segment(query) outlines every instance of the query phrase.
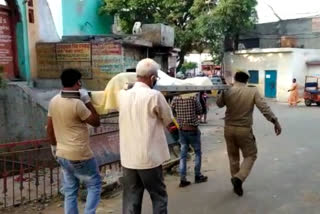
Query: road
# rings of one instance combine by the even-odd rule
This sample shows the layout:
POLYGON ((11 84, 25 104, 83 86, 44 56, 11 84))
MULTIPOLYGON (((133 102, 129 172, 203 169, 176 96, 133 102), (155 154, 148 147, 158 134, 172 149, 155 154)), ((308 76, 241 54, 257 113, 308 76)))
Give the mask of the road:
MULTIPOLYGON (((273 126, 263 118, 259 111, 255 111, 254 130, 258 146, 258 159, 250 176, 244 185, 245 194, 241 199, 232 192, 226 150, 222 130, 224 110, 212 110, 209 116, 209 124, 201 127, 203 134, 204 162, 203 169, 205 174, 209 176, 209 183, 196 184, 184 189, 178 189, 178 178, 167 177, 169 198, 169 212, 176 214, 201 214, 266 214, 320 214, 320 166, 319 162, 320 144, 319 140, 320 132, 320 109, 316 107, 306 107, 302 104, 296 108, 289 108, 286 104, 270 103, 274 113, 278 116, 283 128, 282 136, 276 137, 273 131, 273 126)), ((150 213, 150 200, 147 199, 144 213, 150 213)), ((194 179, 191 172, 190 179, 194 179)))
MULTIPOLYGON (((223 135, 223 125, 224 109, 219 109, 212 105, 208 118, 208 124, 201 126, 203 146, 203 173, 209 176, 208 183, 194 184, 182 189, 178 187, 179 179, 178 175, 167 175, 165 179, 169 196, 169 213, 178 214, 293 214, 320 214, 320 166, 319 162, 320 146, 319 138, 320 134, 320 107, 311 107, 299 106, 295 108, 289 108, 286 104, 270 103, 274 113, 278 116, 283 129, 282 136, 275 137, 272 124, 265 120, 259 112, 255 110, 254 129, 258 146, 258 158, 251 174, 244 185, 244 196, 240 198, 233 193, 230 179, 227 155, 223 135)), ((121 214, 121 194, 111 199, 103 199, 97 211, 98 214, 106 213, 121 214)), ((152 214, 150 196, 146 192, 144 200, 143 214, 152 214)), ((42 212, 46 214, 63 213, 62 208, 57 208, 57 203, 51 205, 42 212)), ((190 160, 188 172, 189 179, 193 181, 193 164, 190 160)))

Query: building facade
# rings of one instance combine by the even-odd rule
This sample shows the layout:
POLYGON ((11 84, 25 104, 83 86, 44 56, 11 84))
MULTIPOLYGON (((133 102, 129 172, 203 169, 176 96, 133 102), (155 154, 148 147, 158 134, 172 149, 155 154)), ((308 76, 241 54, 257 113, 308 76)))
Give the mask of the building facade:
POLYGON ((28 79, 30 78, 30 65, 28 47, 29 49, 28 36, 28 17, 26 13, 28 6, 27 4, 24 4, 22 0, 14 1, 7 1, 1 0, 0 3, 0 63, 1 69, 9 79, 15 79, 19 78, 28 79))
POLYGON ((232 78, 235 72, 239 69, 243 69, 249 71, 251 77, 248 84, 258 87, 261 94, 267 98, 271 98, 280 101, 287 101, 289 95, 288 90, 291 86, 293 78, 296 78, 299 85, 299 93, 302 97, 304 86, 305 76, 311 75, 312 76, 320 76, 320 49, 308 49, 286 48, 271 48, 267 49, 257 49, 245 50, 233 52, 229 52, 225 54, 224 65, 226 81, 229 83, 233 82, 232 78))
POLYGON ((279 101, 286 101, 288 97, 288 89, 290 89, 293 78, 296 78, 300 87, 299 90, 301 98, 303 95, 304 83, 306 75, 316 76, 320 76, 320 17, 305 18, 290 20, 283 20, 276 22, 261 24, 256 25, 252 31, 247 32, 240 36, 238 51, 225 53, 223 65, 227 82, 232 82, 232 78, 237 69, 244 69, 250 72, 251 78, 249 83, 258 87, 260 91, 265 97, 275 99, 279 101))
POLYGON ((260 24, 257 24, 253 30, 246 32, 240 36, 239 49, 266 48, 274 48, 289 47, 293 48, 316 49, 320 49, 320 17, 312 17, 310 18, 304 18, 288 20, 283 20, 276 22, 260 24))
POLYGON ((30 82, 38 77, 38 70, 36 48, 36 44, 40 42, 60 42, 63 35, 91 35, 110 34, 113 22, 113 17, 105 15, 99 16, 98 11, 102 1, 98 0, 70 0, 66 1, 58 0, 0 0, 0 66, 6 77, 11 80, 20 80, 30 82))
POLYGON ((62 4, 62 18, 63 36, 73 35, 71 36, 80 35, 101 35, 112 34, 112 26, 114 21, 112 16, 104 15, 99 15, 99 9, 101 5, 102 1, 100 0, 69 0, 65 1, 59 0, 62 4))

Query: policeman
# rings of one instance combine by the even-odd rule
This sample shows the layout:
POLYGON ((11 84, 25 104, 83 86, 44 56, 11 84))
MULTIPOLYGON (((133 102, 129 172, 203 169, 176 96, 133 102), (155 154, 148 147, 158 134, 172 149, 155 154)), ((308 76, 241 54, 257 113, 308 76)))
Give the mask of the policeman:
POLYGON ((252 168, 257 157, 257 148, 255 138, 252 130, 254 105, 257 107, 267 120, 273 123, 276 135, 281 135, 281 127, 276 116, 274 114, 266 102, 259 93, 257 88, 253 86, 246 86, 250 76, 247 71, 239 70, 236 73, 234 78, 235 82, 233 86, 228 90, 220 93, 216 102, 219 108, 226 106, 225 119, 225 128, 224 133, 227 146, 227 150, 230 164, 231 177, 231 181, 234 191, 237 195, 242 196, 243 194, 242 184, 248 176, 252 168), (240 150, 243 156, 243 161, 240 166, 240 150))

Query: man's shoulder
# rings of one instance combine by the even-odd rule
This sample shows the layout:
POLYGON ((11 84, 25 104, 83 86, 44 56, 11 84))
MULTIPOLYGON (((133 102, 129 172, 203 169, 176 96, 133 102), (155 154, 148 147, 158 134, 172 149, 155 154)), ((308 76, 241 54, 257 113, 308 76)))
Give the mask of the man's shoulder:
POLYGON ((69 103, 67 104, 72 104, 77 105, 83 103, 80 99, 72 98, 63 98, 60 93, 56 95, 50 100, 49 105, 56 104, 63 102, 64 105, 66 101, 67 102, 69 103))
POLYGON ((254 85, 249 85, 246 87, 249 92, 253 94, 259 93, 259 92, 258 88, 254 85))
POLYGON ((60 98, 61 100, 61 94, 60 93, 56 95, 50 100, 49 105, 53 103, 59 102, 58 101, 60 98))
POLYGON ((122 89, 119 91, 119 95, 122 96, 126 94, 127 93, 129 93, 127 92, 133 89, 124 90, 126 89, 122 89))
POLYGON ((131 94, 133 90, 134 89, 129 89, 125 90, 127 89, 123 89, 119 91, 117 97, 118 95, 118 99, 121 100, 127 99, 127 97, 129 97, 133 94, 131 94))
POLYGON ((149 89, 150 91, 150 95, 159 96, 163 96, 163 95, 160 91, 153 89, 149 89))
POLYGON ((152 100, 158 102, 160 100, 165 100, 165 98, 163 94, 159 91, 154 89, 147 89, 147 91, 146 91, 144 96, 146 97, 144 98, 150 101, 152 100))
POLYGON ((254 85, 247 85, 243 87, 238 87, 232 86, 230 89, 226 90, 231 92, 234 91, 240 91, 244 90, 249 91, 256 91, 259 89, 254 85))
POLYGON ((145 97, 150 97, 148 98, 154 97, 163 96, 163 95, 160 91, 153 89, 145 87, 143 88, 139 88, 139 90, 142 90, 145 97))
POLYGON ((157 98, 162 97, 164 98, 163 94, 160 91, 149 88, 144 87, 146 88, 138 87, 140 88, 133 88, 126 90, 121 90, 119 93, 119 97, 120 99, 124 99, 133 95, 136 97, 137 96, 146 100, 159 99, 157 98))
POLYGON ((254 85, 247 85, 247 87, 252 88, 256 88, 256 86, 254 85))

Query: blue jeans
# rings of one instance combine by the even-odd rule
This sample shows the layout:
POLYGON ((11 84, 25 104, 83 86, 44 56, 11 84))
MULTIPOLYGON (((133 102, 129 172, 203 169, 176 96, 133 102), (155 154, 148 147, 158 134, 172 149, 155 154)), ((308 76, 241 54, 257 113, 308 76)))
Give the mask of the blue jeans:
POLYGON ((195 153, 195 166, 194 170, 195 172, 195 176, 200 176, 201 174, 201 154, 202 156, 201 147, 201 133, 199 129, 198 130, 192 131, 186 131, 180 130, 179 132, 181 148, 180 159, 180 174, 181 180, 186 180, 187 162, 187 157, 189 146, 190 144, 193 148, 195 153))
POLYGON ((87 191, 87 195, 85 209, 84 214, 95 214, 98 205, 100 200, 101 186, 101 179, 97 163, 94 158, 87 160, 76 162, 67 160, 63 158, 58 157, 57 160, 62 168, 63 172, 63 186, 65 198, 64 203, 64 208, 65 214, 79 214, 77 203, 78 194, 79 186, 80 181, 86 185, 87 191))

